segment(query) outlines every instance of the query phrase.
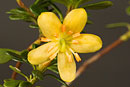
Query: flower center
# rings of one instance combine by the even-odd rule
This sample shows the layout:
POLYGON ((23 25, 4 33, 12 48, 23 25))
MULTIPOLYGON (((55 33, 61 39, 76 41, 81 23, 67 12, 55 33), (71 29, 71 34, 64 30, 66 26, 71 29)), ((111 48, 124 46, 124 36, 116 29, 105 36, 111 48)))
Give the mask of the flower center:
POLYGON ((66 43, 65 38, 64 40, 63 38, 59 40, 59 48, 61 52, 65 52, 66 48, 66 43))

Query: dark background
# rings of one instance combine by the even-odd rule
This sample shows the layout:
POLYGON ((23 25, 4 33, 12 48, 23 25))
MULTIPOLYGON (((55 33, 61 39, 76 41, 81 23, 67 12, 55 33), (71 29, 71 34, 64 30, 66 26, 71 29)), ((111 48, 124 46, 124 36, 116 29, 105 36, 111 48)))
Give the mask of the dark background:
MULTIPOLYGON (((91 65, 79 78, 74 81, 72 85, 75 87, 130 87, 130 40, 129 40, 118 47, 112 50, 111 52, 106 55, 102 57, 102 59, 91 65)), ((28 23, 26 23, 22 21, 10 21, 7 14, 5 12, 17 7, 17 3, 13 0, 1 0, 0 3, 0 48, 8 48, 18 50, 22 50, 27 48, 38 36, 38 30, 36 29, 31 29, 28 27, 28 23)), ((110 0, 114 2, 114 6, 111 7, 103 10, 93 11, 88 11, 93 15, 89 18, 94 21, 94 25, 88 25, 86 28, 88 33, 91 33, 99 35, 102 39, 104 43, 103 48, 110 44, 114 41, 121 35, 126 32, 127 29, 125 28, 109 29, 105 28, 106 24, 117 22, 128 22, 130 21, 130 17, 126 15, 125 10, 125 9, 128 5, 128 0, 110 0)), ((10 78, 11 74, 12 71, 7 66, 11 64, 15 65, 15 62, 8 62, 10 63, 0 65, 0 84, 5 77, 6 79, 10 78)), ((60 84, 52 78, 46 77, 44 81, 38 82, 44 87, 52 87, 50 86, 56 87, 60 87, 60 84)), ((93 54, 81 54, 82 60, 81 62, 77 64, 79 66, 87 59, 91 56, 95 54, 96 53, 91 53, 93 54)), ((29 65, 24 64, 21 68, 26 72, 29 74, 29 71, 32 70, 29 65)), ((31 4, 34 0, 22 0, 27 4, 31 4)), ((62 6, 58 4, 63 11, 64 13, 66 9, 62 6)), ((93 2, 99 1, 103 1, 101 0, 93 0, 93 2)), ((21 78, 20 75, 19 78, 21 78)))

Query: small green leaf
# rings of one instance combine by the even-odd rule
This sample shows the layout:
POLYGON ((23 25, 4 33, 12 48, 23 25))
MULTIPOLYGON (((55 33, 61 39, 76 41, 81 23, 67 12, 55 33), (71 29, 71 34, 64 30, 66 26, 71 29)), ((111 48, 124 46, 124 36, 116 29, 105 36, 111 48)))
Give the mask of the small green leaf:
POLYGON ((22 73, 20 72, 22 71, 17 68, 12 66, 12 65, 8 66, 14 71, 18 73, 22 73))
POLYGON ((84 5, 83 8, 84 8, 92 10, 98 10, 107 8, 113 5, 114 4, 110 1, 102 1, 100 2, 95 3, 84 5))
POLYGON ((87 24, 93 24, 93 21, 89 20, 88 19, 87 24))
POLYGON ((8 49, 0 48, 0 64, 1 64, 5 63, 14 58, 13 56, 9 54, 9 52, 13 52, 18 54, 19 52, 14 50, 8 49))
POLYGON ((47 1, 41 0, 36 0, 34 4, 30 6, 30 9, 32 12, 33 13, 37 16, 38 16, 43 12, 49 11, 48 10, 49 3, 47 1))
POLYGON ((57 65, 54 65, 47 67, 47 69, 53 71, 54 73, 59 74, 58 70, 57 65))
POLYGON ((18 87, 32 87, 32 84, 29 82, 24 81, 20 82, 20 83, 18 87))
POLYGON ((3 87, 1 84, 0 87, 3 87))
POLYGON ((20 55, 21 55, 23 61, 27 63, 29 63, 27 57, 29 51, 27 50, 23 50, 20 55))
POLYGON ((126 27, 130 24, 129 23, 123 22, 121 23, 117 23, 109 24, 105 27, 109 28, 113 28, 122 27, 126 27))
POLYGON ((39 79, 39 80, 43 80, 43 73, 41 71, 35 70, 33 71, 32 72, 33 76, 39 79))
POLYGON ((49 76, 55 79, 67 87, 70 87, 65 83, 67 82, 65 82, 59 78, 54 75, 50 74, 46 74, 43 76, 49 76))
POLYGON ((10 20, 23 20, 27 22, 34 22, 35 19, 27 12, 22 8, 15 8, 17 9, 12 9, 8 12, 6 13, 11 15, 9 16, 10 20))
POLYGON ((31 28, 39 29, 38 28, 40 27, 37 25, 32 24, 28 26, 31 28))
POLYGON ((14 71, 26 78, 28 81, 28 77, 24 74, 22 73, 20 69, 17 68, 12 66, 13 65, 8 66, 14 71))
POLYGON ((12 60, 22 62, 24 62, 21 56, 20 55, 13 52, 8 51, 7 50, 8 54, 10 54, 11 57, 12 55, 12 60))
POLYGON ((9 80, 4 80, 4 85, 3 83, 4 87, 18 87, 18 86, 21 81, 22 80, 17 80, 7 79, 9 80))
POLYGON ((130 17, 130 6, 126 8, 126 12, 128 16, 129 15, 130 17))

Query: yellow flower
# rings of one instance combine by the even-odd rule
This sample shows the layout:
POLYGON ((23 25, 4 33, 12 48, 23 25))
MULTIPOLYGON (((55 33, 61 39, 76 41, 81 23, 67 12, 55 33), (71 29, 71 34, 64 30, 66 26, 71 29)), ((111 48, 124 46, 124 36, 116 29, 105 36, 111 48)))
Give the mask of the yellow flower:
POLYGON ((80 8, 79 9, 75 9, 70 12, 65 18, 62 24, 58 18, 54 13, 50 12, 43 12, 38 18, 38 24, 43 34, 46 38, 42 38, 41 40, 48 43, 45 44, 29 52, 28 57, 29 62, 32 64, 37 65, 42 64, 48 61, 53 60, 58 54, 57 60, 59 73, 62 80, 67 81, 65 82, 70 82, 75 79, 76 71, 76 65, 74 60, 74 56, 78 63, 81 59, 78 53, 87 53, 94 52, 98 50, 102 47, 102 42, 100 38, 100 37, 97 36, 92 34, 80 34, 80 33, 83 29, 87 21, 87 14, 85 10, 86 9, 80 8))

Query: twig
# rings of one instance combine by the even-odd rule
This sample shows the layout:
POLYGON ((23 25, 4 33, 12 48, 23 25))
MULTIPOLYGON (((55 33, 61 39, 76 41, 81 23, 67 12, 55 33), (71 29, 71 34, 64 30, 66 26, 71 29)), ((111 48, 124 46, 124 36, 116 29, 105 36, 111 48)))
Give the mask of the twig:
MULTIPOLYGON (((123 42, 125 42, 123 40, 119 39, 113 42, 113 43, 109 45, 105 48, 93 56, 87 60, 81 65, 77 71, 76 76, 77 79, 86 69, 89 65, 95 62, 101 58, 101 57, 109 52, 114 48, 118 46, 123 42)), ((66 83, 69 85, 73 82, 69 82, 71 83, 66 83)), ((63 85, 62 87, 64 87, 63 85)))
MULTIPOLYGON (((15 72, 13 72, 11 77, 12 79, 16 79, 16 77, 17 73, 15 72)), ((21 64, 21 62, 17 62, 16 65, 17 68, 20 68, 21 64)))
POLYGON ((17 0, 18 5, 29 13, 32 17, 37 18, 35 16, 30 10, 21 0, 17 0))

